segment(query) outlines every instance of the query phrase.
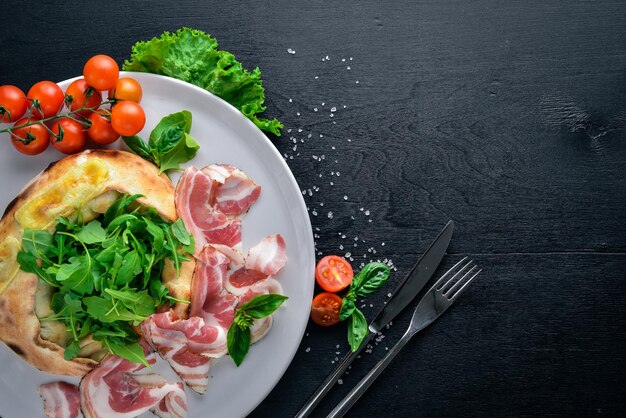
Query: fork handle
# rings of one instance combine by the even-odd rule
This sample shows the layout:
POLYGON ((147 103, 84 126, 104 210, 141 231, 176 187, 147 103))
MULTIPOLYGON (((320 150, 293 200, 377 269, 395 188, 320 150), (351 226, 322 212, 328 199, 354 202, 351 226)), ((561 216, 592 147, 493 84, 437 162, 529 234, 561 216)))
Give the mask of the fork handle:
POLYGON ((387 353, 385 357, 377 363, 374 367, 350 392, 330 413, 326 418, 341 418, 367 390, 388 365, 407 343, 414 334, 408 329, 407 331, 391 350, 387 353))

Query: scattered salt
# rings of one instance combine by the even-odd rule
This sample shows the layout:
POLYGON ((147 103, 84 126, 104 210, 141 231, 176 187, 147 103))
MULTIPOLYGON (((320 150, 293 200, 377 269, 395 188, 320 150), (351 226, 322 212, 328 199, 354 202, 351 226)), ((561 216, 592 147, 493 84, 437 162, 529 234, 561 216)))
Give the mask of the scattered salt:
POLYGON ((289 54, 296 54, 296 51, 291 48, 288 48, 287 51, 289 54))
POLYGON ((340 385, 344 384, 343 383, 343 380, 342 379, 338 379, 337 383, 340 385))
POLYGON ((311 351, 311 349, 312 348, 308 347, 305 349, 305 353, 306 351, 307 353, 311 351))

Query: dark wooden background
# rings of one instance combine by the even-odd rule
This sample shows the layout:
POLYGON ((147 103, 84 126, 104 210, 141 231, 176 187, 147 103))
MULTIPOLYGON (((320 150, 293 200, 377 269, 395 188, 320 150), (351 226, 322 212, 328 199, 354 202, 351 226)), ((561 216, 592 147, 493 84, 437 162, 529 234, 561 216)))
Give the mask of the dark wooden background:
MULTIPOLYGON (((476 260, 485 271, 453 309, 406 347, 353 410, 350 416, 624 416, 626 412, 626 221, 626 3, 617 1, 504 2, 483 0, 214 2, 203 1, 83 2, 24 1, 4 0, 0 30, 0 81, 26 88, 40 79, 62 80, 79 74, 86 59, 96 53, 108 53, 122 63, 134 42, 186 25, 211 33, 248 68, 261 67, 267 92, 268 115, 280 118, 287 125, 283 137, 273 139, 305 192, 320 253, 353 253, 355 268, 365 258, 391 258, 397 269, 392 280, 398 282, 449 218, 458 224, 444 268, 467 254, 476 260)), ((347 350, 344 326, 324 330, 310 324, 294 361, 272 393, 250 416, 257 417, 292 417, 332 368, 336 353, 347 350)), ((411 314, 406 311, 385 334, 386 338, 352 368, 317 411, 323 417, 403 333, 411 314)), ((370 318, 387 298, 385 290, 364 309, 370 318)))

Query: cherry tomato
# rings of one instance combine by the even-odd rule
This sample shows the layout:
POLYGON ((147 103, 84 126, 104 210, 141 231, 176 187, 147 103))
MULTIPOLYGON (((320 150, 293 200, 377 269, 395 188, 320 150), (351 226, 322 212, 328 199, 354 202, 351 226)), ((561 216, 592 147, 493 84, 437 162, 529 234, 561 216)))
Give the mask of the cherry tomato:
POLYGON ((12 122, 18 120, 25 114, 28 107, 28 101, 23 91, 17 87, 10 85, 0 86, 0 122, 12 122))
POLYGON ((337 295, 333 293, 324 292, 319 294, 313 299, 311 311, 311 318, 314 323, 323 326, 329 326, 337 324, 340 320, 339 315, 342 303, 342 299, 337 295))
POLYGON ((122 136, 131 136, 136 134, 142 130, 145 124, 146 116, 141 106, 135 102, 127 101, 123 101, 116 104, 111 111, 111 123, 115 131, 122 136))
POLYGON ((98 111, 91 114, 89 118, 91 125, 86 134, 95 142, 101 145, 107 145, 113 143, 119 138, 119 134, 114 130, 109 119, 105 115, 104 111, 98 111))
POLYGON ((69 154, 77 153, 85 148, 87 141, 87 135, 82 124, 75 120, 67 117, 65 117, 55 121, 51 129, 58 137, 51 136, 50 140, 53 146, 62 153, 69 154))
POLYGON ((84 67, 83 72, 84 77, 87 83, 92 86, 97 90, 102 91, 114 88, 119 76, 119 68, 117 63, 110 57, 106 55, 96 55, 88 60, 84 67))
POLYGON ((142 97, 142 89, 140 84, 135 80, 131 78, 124 77, 118 79, 114 88, 108 92, 108 98, 114 98, 120 100, 133 101, 139 103, 142 97))
MULTIPOLYGON (((65 95, 72 97, 71 102, 66 102, 70 111, 76 111, 82 107, 91 108, 96 108, 102 102, 102 95, 92 87, 83 79, 78 79, 71 83, 66 90, 65 95)), ((87 118, 92 112, 91 110, 82 110, 79 114, 87 118)))
POLYGON ((63 105, 65 96, 61 88, 51 81, 40 81, 31 87, 28 93, 27 97, 33 101, 33 116, 40 118, 46 118, 55 115, 63 105), (38 106, 41 110, 41 113, 37 108, 38 106))
POLYGON ((353 270, 351 266, 344 258, 332 255, 324 257, 318 262, 315 273, 317 283, 325 290, 329 292, 338 292, 349 286, 353 278, 353 270))
MULTIPOLYGON (((29 155, 35 155, 41 153, 48 147, 49 141, 49 133, 43 125, 39 124, 35 124, 30 126, 13 130, 11 134, 11 140, 14 147, 21 153, 29 155)), ((24 118, 16 122, 14 126, 18 126, 35 120, 37 119, 24 118)))

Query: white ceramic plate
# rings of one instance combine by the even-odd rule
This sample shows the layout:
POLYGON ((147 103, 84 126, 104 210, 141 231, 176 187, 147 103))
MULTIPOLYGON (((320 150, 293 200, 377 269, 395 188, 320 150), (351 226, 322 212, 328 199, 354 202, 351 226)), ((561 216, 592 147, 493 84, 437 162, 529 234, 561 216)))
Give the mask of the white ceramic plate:
MULTIPOLYGON (((142 104, 147 116, 147 123, 140 136, 147 138, 150 132, 163 116, 185 109, 191 111, 193 117, 192 134, 201 146, 199 153, 190 164, 200 167, 213 163, 226 163, 238 166, 263 188, 261 197, 243 219, 243 244, 245 250, 267 235, 281 232, 287 243, 288 264, 277 277, 289 299, 284 307, 275 314, 273 327, 263 340, 253 345, 247 357, 238 369, 228 356, 215 361, 212 368, 208 392, 202 397, 187 389, 190 417, 243 417, 253 410, 267 395, 279 380, 290 363, 302 338, 308 318, 313 291, 314 247, 310 221, 300 190, 291 172, 274 146, 256 126, 228 103, 213 95, 190 84, 166 77, 142 73, 126 73, 140 82, 143 88, 142 104)), ((37 371, 10 351, 4 344, 0 344, 0 418, 43 417, 42 403, 35 390, 40 384, 61 379, 75 383, 76 379, 65 379, 37 371)), ((64 157, 51 147, 44 154, 34 157, 24 156, 15 151, 5 134, 0 142, 0 176, 3 180, 0 190, 0 209, 4 208, 27 182, 52 162, 64 157)), ((58 84, 64 88, 73 80, 68 80, 58 84)), ((165 366, 159 369, 172 376, 165 366)))

